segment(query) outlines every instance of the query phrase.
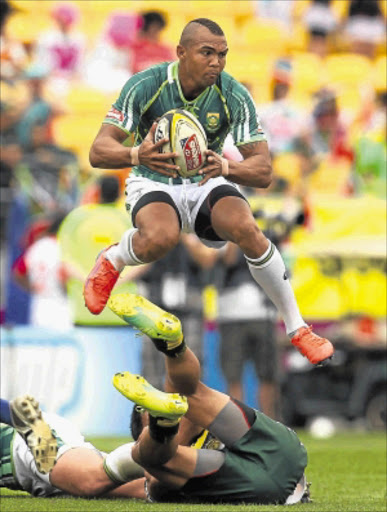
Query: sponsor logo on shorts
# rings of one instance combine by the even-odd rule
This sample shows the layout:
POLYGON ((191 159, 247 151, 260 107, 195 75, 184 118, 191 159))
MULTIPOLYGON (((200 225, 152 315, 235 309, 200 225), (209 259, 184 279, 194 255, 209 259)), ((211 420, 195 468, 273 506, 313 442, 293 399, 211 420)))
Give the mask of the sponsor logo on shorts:
POLYGON ((117 109, 113 107, 107 112, 106 119, 113 119, 118 121, 122 123, 124 120, 124 114, 117 109))
POLYGON ((199 167, 202 163, 202 156, 198 139, 195 133, 188 138, 185 138, 180 141, 186 163, 187 169, 188 171, 193 170, 199 167))
POLYGON ((211 112, 207 112, 206 117, 206 125, 208 130, 211 131, 215 131, 219 127, 220 121, 220 114, 218 113, 211 112))

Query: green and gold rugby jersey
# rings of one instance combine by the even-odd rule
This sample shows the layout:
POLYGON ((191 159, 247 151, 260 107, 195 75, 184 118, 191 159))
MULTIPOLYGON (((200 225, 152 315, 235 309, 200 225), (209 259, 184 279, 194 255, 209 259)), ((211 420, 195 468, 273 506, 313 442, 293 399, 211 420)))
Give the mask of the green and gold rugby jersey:
MULTIPOLYGON (((195 100, 189 101, 184 97, 178 76, 179 61, 174 62, 158 64, 132 76, 125 84, 117 100, 107 114, 103 122, 117 126, 130 135, 134 133, 134 146, 140 145, 151 127, 152 123, 168 111, 175 108, 182 108, 194 114, 199 120, 204 128, 207 135, 209 149, 221 154, 224 142, 228 132, 232 134, 235 144, 239 146, 252 142, 266 140, 265 134, 260 124, 253 100, 246 88, 227 73, 223 71, 218 78, 215 84, 206 88, 195 100)), ((137 170, 140 175, 142 170, 147 171, 146 167, 140 165, 137 170)))

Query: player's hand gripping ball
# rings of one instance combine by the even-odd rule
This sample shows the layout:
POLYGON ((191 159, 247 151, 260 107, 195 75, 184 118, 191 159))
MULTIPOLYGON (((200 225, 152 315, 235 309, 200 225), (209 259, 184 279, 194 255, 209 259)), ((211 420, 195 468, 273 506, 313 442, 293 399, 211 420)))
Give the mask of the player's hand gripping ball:
POLYGON ((162 153, 175 152, 179 155, 171 162, 180 167, 179 175, 184 178, 195 176, 205 163, 207 146, 207 139, 206 134, 201 124, 195 116, 188 112, 182 109, 173 109, 164 114, 159 120, 155 132, 155 143, 167 137, 170 141, 161 148, 162 153))

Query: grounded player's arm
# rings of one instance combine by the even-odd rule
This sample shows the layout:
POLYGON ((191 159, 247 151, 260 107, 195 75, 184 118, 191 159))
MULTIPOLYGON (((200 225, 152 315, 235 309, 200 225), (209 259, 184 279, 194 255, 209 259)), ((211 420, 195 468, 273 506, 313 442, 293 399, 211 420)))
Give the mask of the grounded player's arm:
POLYGON ((240 162, 227 160, 211 150, 207 151, 208 162, 205 167, 198 173, 206 176, 200 183, 201 185, 210 178, 223 175, 228 180, 241 185, 260 188, 266 188, 271 184, 272 178, 272 169, 270 153, 266 141, 258 141, 245 144, 238 148, 244 159, 240 162))
POLYGON ((160 153, 159 150, 167 141, 167 139, 163 139, 154 144, 154 134, 156 127, 156 123, 154 123, 141 145, 135 148, 126 147, 123 144, 129 135, 125 131, 111 124, 103 124, 92 145, 89 156, 90 162, 93 167, 115 169, 129 167, 140 164, 160 173, 172 177, 177 177, 178 166, 169 162, 170 159, 176 157, 177 153, 160 153))

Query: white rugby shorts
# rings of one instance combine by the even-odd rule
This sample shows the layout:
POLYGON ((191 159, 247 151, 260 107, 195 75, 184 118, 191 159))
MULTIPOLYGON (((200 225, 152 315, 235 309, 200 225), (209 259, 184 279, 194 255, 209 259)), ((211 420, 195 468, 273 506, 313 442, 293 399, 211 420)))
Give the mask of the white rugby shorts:
MULTIPOLYGON (((238 186, 222 177, 213 178, 203 185, 199 187, 199 183, 193 183, 188 179, 183 179, 183 184, 168 184, 155 181, 148 178, 131 174, 126 181, 126 198, 125 202, 129 212, 133 211, 137 202, 147 193, 159 191, 167 193, 173 201, 180 215, 182 226, 182 231, 189 233, 195 233, 195 221, 200 208, 205 200, 212 190, 221 185, 228 185, 240 191, 238 186)), ((211 241, 201 238, 201 240, 207 247, 220 248, 226 244, 226 241, 211 241)))

